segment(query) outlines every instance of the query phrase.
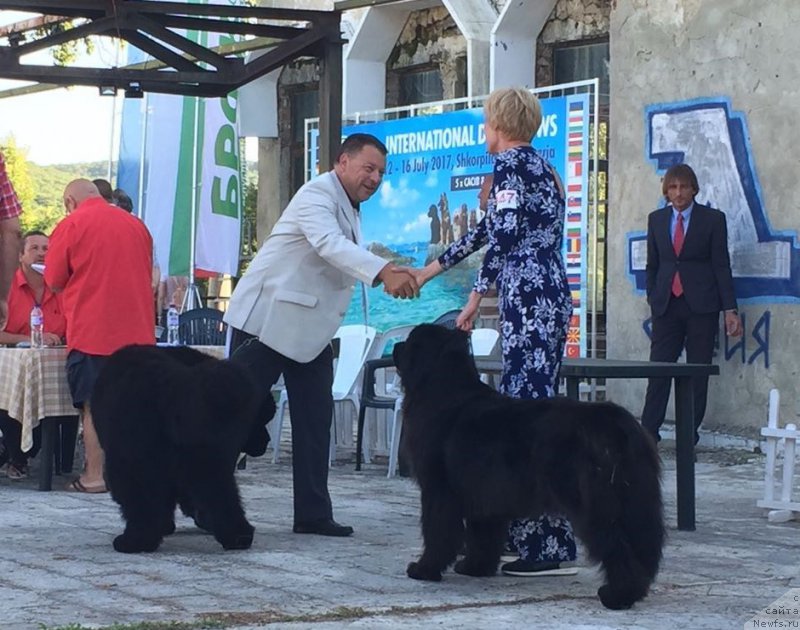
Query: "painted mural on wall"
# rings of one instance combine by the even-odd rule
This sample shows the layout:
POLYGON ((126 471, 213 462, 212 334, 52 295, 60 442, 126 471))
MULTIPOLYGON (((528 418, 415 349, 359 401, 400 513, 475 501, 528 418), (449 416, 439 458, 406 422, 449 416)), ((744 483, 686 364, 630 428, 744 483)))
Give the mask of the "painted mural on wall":
MULTIPOLYGON (((701 189, 696 200, 725 212, 728 226, 728 243, 737 299, 742 303, 800 302, 800 253, 795 232, 780 232, 772 229, 756 173, 745 114, 732 111, 729 100, 718 98, 705 98, 696 100, 655 104, 645 110, 646 137, 645 158, 652 163, 657 173, 662 174, 676 163, 687 163, 696 171, 701 189)), ((645 294, 646 232, 628 233, 628 272, 636 291, 645 294)), ((655 189, 651 209, 663 206, 663 200, 655 189)))

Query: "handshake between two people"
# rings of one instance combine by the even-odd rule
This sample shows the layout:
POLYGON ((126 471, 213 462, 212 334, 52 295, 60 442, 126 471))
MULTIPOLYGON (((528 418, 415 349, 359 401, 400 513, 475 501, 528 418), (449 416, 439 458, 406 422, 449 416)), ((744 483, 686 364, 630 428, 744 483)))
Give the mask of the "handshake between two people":
MULTIPOLYGON (((441 273, 443 269, 437 259, 422 268, 414 268, 396 265, 392 262, 385 265, 377 276, 377 280, 383 284, 384 292, 396 298, 406 299, 419 297, 421 288, 430 280, 441 273)), ((456 320, 456 327, 468 332, 472 329, 474 320, 477 317, 482 295, 473 291, 464 307, 456 320)))
POLYGON ((434 276, 441 272, 441 266, 435 261, 423 268, 415 268, 388 263, 378 274, 377 280, 383 284, 384 292, 396 298, 406 299, 419 297, 422 286, 434 276))

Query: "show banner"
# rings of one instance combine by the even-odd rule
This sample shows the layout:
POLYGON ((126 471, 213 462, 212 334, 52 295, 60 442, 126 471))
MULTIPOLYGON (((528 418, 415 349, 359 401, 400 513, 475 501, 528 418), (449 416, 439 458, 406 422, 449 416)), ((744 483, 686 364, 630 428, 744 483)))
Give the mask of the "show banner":
MULTIPOLYGON (((477 202, 482 180, 493 172, 493 158, 486 150, 482 108, 440 114, 350 126, 343 129, 344 136, 357 132, 369 133, 384 141, 389 151, 382 187, 361 209, 363 241, 370 250, 399 264, 420 267, 439 256, 451 244, 473 229, 484 215, 477 202)), ((564 236, 564 254, 574 307, 574 314, 568 334, 566 356, 577 357, 586 355, 586 320, 585 299, 587 280, 586 250, 587 236, 589 97, 581 94, 542 99, 542 123, 532 143, 537 151, 555 167, 561 177, 567 197, 564 236)), ((483 258, 482 251, 426 284, 419 300, 393 300, 378 287, 367 291, 369 324, 381 330, 395 326, 430 321, 440 314, 464 306, 483 258)), ((346 318, 346 324, 364 321, 362 298, 357 291, 346 318)), ((316 156, 312 133, 309 137, 310 156, 316 156)))

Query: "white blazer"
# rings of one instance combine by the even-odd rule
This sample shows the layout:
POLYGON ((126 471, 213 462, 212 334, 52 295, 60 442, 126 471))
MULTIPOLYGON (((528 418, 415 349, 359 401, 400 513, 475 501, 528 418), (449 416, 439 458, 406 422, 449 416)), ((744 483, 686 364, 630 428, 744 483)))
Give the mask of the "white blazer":
POLYGON ((305 363, 315 359, 333 337, 345 316, 357 279, 371 285, 387 261, 361 247, 360 220, 335 172, 331 171, 308 182, 298 191, 282 214, 234 290, 224 319, 229 325, 258 337, 265 345, 294 360, 305 363))

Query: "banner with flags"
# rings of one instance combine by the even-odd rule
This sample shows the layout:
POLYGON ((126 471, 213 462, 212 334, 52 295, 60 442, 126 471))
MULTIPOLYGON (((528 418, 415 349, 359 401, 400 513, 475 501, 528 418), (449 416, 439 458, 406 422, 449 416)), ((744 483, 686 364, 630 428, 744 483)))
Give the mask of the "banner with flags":
MULTIPOLYGON (((139 101, 126 100, 122 116, 118 180, 117 185, 125 190, 138 206, 135 211, 146 223, 153 237, 156 253, 163 275, 189 275, 190 268, 233 275, 238 273, 241 232, 242 194, 240 143, 237 131, 237 96, 235 91, 224 98, 203 98, 148 94, 139 101)), ((230 36, 189 31, 186 36, 204 46, 211 47, 234 41, 230 36)), ((128 63, 137 63, 147 59, 142 52, 130 47, 128 63)))
MULTIPOLYGON (((362 204, 362 234, 370 249, 404 264, 422 266, 439 256, 449 244, 473 228, 484 214, 477 206, 477 194, 484 177, 492 173, 494 158, 486 151, 482 109, 476 108, 425 116, 419 116, 343 127, 343 135, 360 132, 373 134, 385 143, 389 151, 383 183, 378 193, 362 204)), ((574 311, 565 350, 567 357, 586 356, 587 270, 587 251, 589 94, 541 98, 542 122, 532 142, 537 151, 551 163, 559 174, 565 191, 564 254, 574 311)), ((472 287, 481 256, 474 256, 425 285, 423 300, 397 301, 386 295, 380 287, 369 289, 369 320, 380 329, 429 320, 431 314, 462 307, 472 287)), ((307 178, 317 174, 317 129, 309 126, 306 133, 307 178)), ((361 298, 356 295, 346 315, 345 323, 363 322, 361 298)))

